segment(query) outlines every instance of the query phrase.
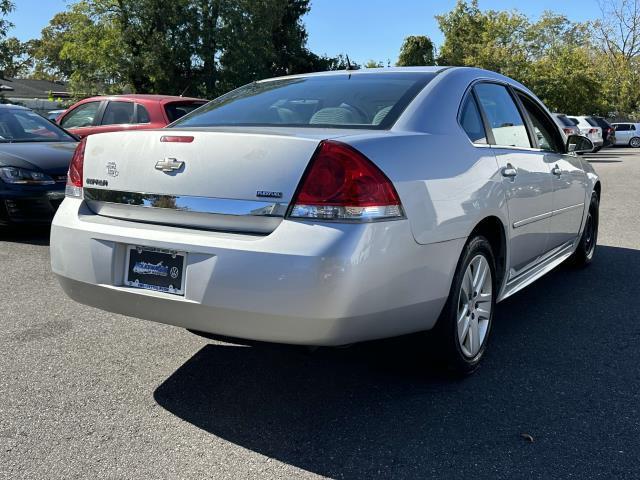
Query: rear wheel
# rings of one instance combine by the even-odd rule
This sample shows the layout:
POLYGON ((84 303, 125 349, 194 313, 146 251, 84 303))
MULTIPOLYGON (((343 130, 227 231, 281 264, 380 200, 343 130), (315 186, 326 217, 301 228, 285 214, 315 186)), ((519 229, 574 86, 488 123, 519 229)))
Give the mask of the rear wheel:
POLYGON ((633 137, 629 142, 629 146, 631 146, 633 148, 640 148, 640 137, 633 137))
POLYGON ((570 258, 570 262, 576 266, 581 267, 590 264, 594 257, 597 241, 599 222, 599 199, 597 193, 593 191, 583 233, 575 252, 570 258))
POLYGON ((434 345, 449 368, 455 373, 464 375, 472 373, 478 366, 485 352, 492 324, 496 293, 495 270, 495 262, 490 243, 483 236, 475 236, 467 243, 458 264, 449 297, 437 324, 434 337, 436 341, 434 345))

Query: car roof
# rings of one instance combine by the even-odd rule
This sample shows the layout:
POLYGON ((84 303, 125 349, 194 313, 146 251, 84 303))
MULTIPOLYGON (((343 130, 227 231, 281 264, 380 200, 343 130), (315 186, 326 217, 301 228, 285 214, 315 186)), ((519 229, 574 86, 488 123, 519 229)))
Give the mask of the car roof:
POLYGON ((0 109, 6 109, 25 110, 31 110, 27 108, 19 105, 9 104, 0 104, 0 109))
POLYGON ((146 102, 152 102, 165 103, 177 101, 198 101, 205 102, 208 100, 200 98, 168 95, 148 94, 123 94, 121 95, 101 95, 87 98, 82 100, 82 102, 100 100, 136 100, 146 102))

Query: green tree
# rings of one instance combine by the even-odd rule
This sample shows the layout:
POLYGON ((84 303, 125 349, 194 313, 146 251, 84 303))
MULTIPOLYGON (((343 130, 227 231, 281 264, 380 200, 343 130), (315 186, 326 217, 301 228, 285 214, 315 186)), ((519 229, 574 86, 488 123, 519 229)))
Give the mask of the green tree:
POLYGON ((379 68, 384 66, 382 62, 373 60, 374 59, 370 59, 364 64, 363 65, 364 68, 379 68))
POLYGON ((445 37, 438 59, 439 65, 454 65, 473 66, 495 71, 511 77, 529 87, 552 109, 574 114, 598 114, 607 115, 613 103, 607 94, 606 79, 609 74, 604 67, 602 50, 595 45, 592 24, 570 22, 565 16, 546 12, 536 21, 532 21, 526 16, 516 11, 480 11, 476 0, 469 2, 459 0, 452 11, 436 18, 445 37))
POLYGON ((430 38, 426 36, 410 36, 405 39, 401 48, 397 66, 418 66, 433 65, 435 64, 434 53, 434 45, 430 38))

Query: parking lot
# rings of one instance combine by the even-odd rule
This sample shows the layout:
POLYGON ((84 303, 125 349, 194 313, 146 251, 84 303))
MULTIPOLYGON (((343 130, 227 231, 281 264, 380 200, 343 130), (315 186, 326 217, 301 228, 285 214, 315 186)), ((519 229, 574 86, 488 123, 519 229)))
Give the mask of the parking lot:
POLYGON ((321 349, 312 354, 301 349, 272 346, 244 346, 210 342, 176 328, 107 313, 74 303, 63 294, 49 270, 48 231, 28 229, 0 234, 0 329, 0 479, 112 478, 452 478, 639 478, 640 446, 640 152, 617 147, 587 156, 603 179, 599 245, 594 263, 584 271, 563 267, 499 305, 490 350, 482 368, 467 380, 453 381, 425 367, 413 337, 360 345, 345 349, 321 349))

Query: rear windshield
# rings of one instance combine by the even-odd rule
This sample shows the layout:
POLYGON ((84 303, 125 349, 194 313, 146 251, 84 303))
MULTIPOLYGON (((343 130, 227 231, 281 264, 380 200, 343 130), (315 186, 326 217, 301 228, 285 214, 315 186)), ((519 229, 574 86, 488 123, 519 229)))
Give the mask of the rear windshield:
POLYGON ((585 119, 589 125, 596 127, 598 127, 599 126, 597 122, 593 119, 590 117, 585 117, 585 119))
POLYGON ((244 126, 285 126, 308 127, 365 128, 383 129, 389 128, 419 91, 434 77, 435 73, 390 73, 344 73, 332 75, 280 79, 253 83, 235 90, 212 101, 201 109, 186 116, 171 127, 244 126))
POLYGON ((169 122, 173 122, 179 119, 201 106, 207 102, 175 102, 173 103, 169 103, 165 105, 165 111, 169 120, 169 122))
POLYGON ((566 115, 565 115, 557 115, 557 119, 561 122, 562 125, 570 127, 575 125, 574 124, 566 115))

